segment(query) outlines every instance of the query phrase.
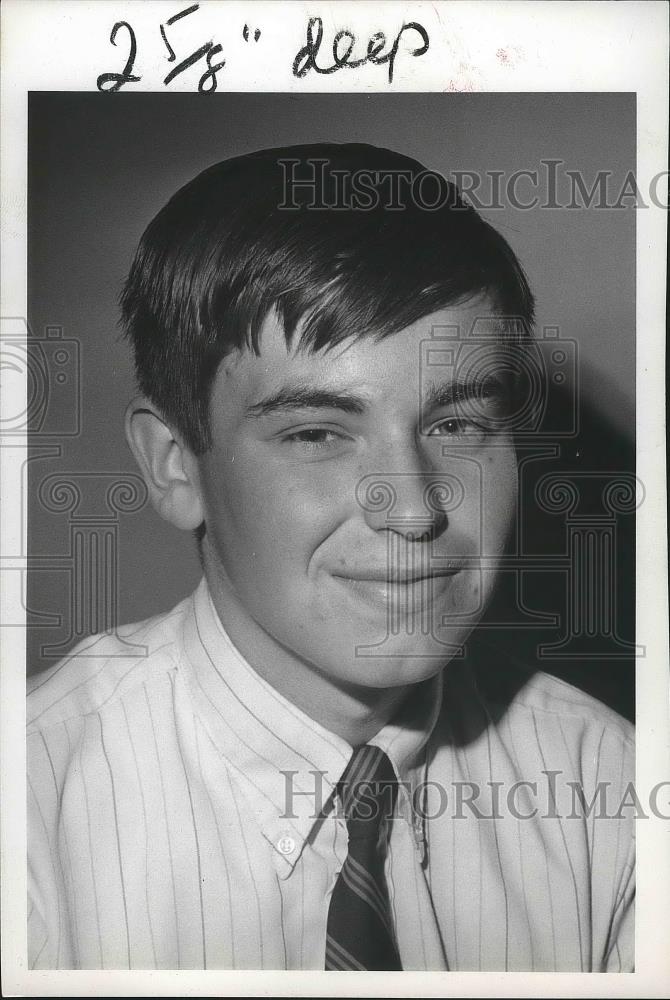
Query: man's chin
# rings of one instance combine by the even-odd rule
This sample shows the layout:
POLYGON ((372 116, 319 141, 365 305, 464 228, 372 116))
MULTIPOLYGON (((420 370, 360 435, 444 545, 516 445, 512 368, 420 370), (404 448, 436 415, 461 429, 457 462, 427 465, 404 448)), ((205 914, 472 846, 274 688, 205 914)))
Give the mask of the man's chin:
POLYGON ((331 648, 329 658, 333 666, 324 671, 332 676, 336 675, 346 682, 372 688, 386 688, 420 683, 436 674, 454 658, 462 655, 470 630, 459 629, 449 642, 445 634, 445 640, 405 637, 400 642, 397 637, 389 636, 378 642, 370 642, 368 636, 353 649, 342 650, 342 655, 334 662, 331 648))

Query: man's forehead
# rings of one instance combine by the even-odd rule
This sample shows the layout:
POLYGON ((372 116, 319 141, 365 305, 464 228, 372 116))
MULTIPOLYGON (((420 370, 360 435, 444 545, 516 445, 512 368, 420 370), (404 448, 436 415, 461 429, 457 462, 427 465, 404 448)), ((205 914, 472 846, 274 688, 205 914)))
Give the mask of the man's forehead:
POLYGON ((314 351, 300 342, 298 330, 289 346, 280 321, 271 314, 262 326, 258 354, 247 348, 235 351, 222 361, 220 374, 227 384, 225 389, 247 405, 255 401, 252 397, 292 386, 334 389, 359 393, 363 396, 377 385, 395 377, 410 382, 419 393, 429 393, 446 382, 460 379, 459 369, 471 371, 483 365, 490 369, 495 367, 495 356, 500 348, 500 318, 485 315, 480 304, 445 309, 423 318, 405 329, 382 338, 366 335, 314 351))
POLYGON ((451 406, 485 393, 501 394, 505 392, 504 376, 491 370, 490 364, 484 367, 470 364, 466 369, 452 368, 434 370, 424 378, 418 373, 403 383, 384 383, 382 379, 362 376, 350 377, 340 371, 336 373, 320 371, 302 375, 274 372, 258 379, 250 379, 235 393, 225 393, 224 406, 231 413, 236 413, 241 419, 274 416, 298 410, 315 409, 336 409, 354 415, 362 415, 381 406, 402 412, 410 410, 420 411, 451 406))

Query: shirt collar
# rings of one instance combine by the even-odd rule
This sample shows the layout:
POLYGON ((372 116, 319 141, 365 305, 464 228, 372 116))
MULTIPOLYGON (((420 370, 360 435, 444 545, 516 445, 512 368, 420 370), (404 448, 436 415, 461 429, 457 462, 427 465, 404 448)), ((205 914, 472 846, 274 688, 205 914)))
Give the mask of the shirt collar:
MULTIPOLYGON (((183 675, 198 714, 212 741, 232 769, 234 777, 247 798, 264 836, 271 843, 279 877, 289 876, 322 810, 326 806, 351 756, 353 747, 299 710, 252 669, 233 644, 221 623, 203 578, 194 595, 183 626, 183 675)), ((424 749, 439 714, 442 690, 441 673, 418 686, 398 717, 369 741, 386 752, 401 784, 397 810, 412 826, 418 848, 422 849, 423 828, 412 808, 424 777, 424 749)))

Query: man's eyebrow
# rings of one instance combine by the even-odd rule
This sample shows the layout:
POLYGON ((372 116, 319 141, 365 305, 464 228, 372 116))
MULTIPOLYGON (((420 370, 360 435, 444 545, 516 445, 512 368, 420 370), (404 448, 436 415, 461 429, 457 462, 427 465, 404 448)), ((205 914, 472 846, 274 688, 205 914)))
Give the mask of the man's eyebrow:
POLYGON ((349 414, 362 415, 368 407, 368 401, 363 397, 346 390, 295 385, 281 388, 248 407, 246 411, 248 416, 260 417, 273 413, 303 409, 338 409, 349 414))
POLYGON ((425 409, 448 407, 473 399, 504 396, 508 390, 507 381, 499 376, 486 375, 486 377, 471 377, 467 379, 461 379, 430 386, 424 404, 425 409))

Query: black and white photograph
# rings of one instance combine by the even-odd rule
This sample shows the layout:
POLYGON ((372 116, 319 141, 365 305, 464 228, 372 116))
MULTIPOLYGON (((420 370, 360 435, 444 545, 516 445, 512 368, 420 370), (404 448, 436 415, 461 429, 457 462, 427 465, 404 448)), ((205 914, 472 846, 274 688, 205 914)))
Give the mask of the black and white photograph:
MULTIPOLYGON (((483 995, 485 973, 506 974, 522 995, 566 995, 562 973, 582 974, 583 995, 662 995, 667 959, 668 702, 663 350, 667 149, 667 9, 664 4, 572 4, 620 50, 635 15, 651 57, 615 77, 603 55, 594 60, 592 84, 566 54, 563 79, 545 73, 554 25, 568 37, 566 4, 331 4, 105 3, 39 3, 64 33, 83 11, 95 36, 82 79, 50 65, 3 108, 3 139, 12 125, 24 158, 7 156, 5 178, 23 180, 22 242, 13 201, 3 193, 3 271, 22 276, 25 303, 2 282, 3 713, 13 703, 26 735, 3 725, 4 828, 12 805, 22 818, 3 842, 3 923, 17 952, 2 954, 17 995, 58 995, 85 969, 78 996, 149 987, 148 995, 181 995, 182 986, 140 974, 183 973, 191 995, 483 995), (474 42, 477 10, 491 13, 485 41, 474 42), (520 34, 521 6, 539 20, 520 34)), ((16 28, 29 5, 14 1, 5 22, 16 28)), ((19 33, 6 30, 3 45, 13 54, 19 33)))

